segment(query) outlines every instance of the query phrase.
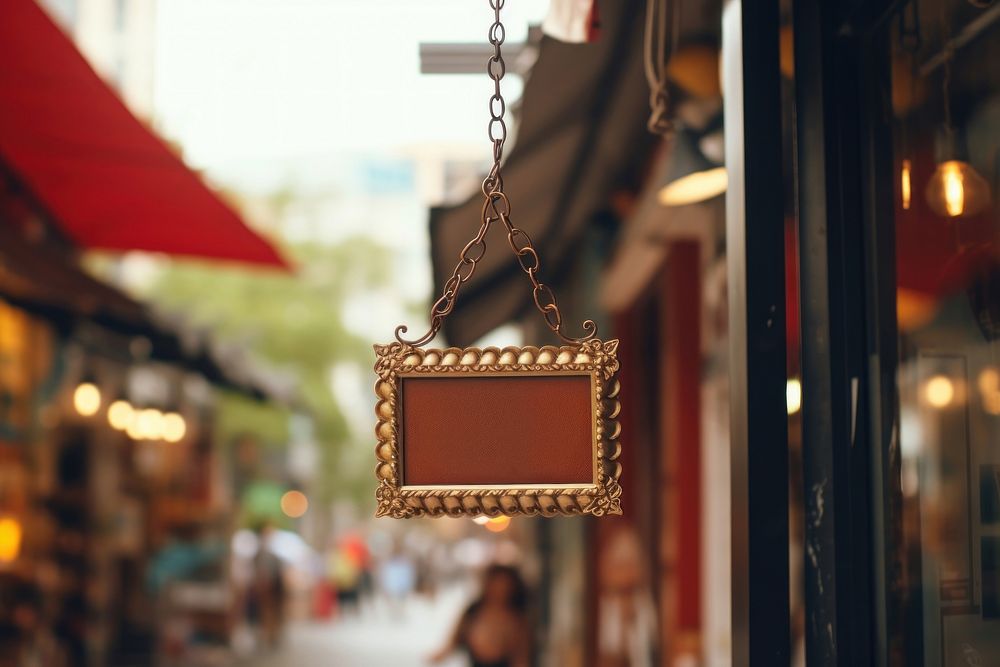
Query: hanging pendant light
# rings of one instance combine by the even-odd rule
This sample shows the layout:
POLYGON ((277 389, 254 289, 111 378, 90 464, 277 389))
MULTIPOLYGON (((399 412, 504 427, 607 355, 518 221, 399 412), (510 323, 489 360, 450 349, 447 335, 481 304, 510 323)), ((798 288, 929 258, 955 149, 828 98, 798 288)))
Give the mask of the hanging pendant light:
POLYGON ((989 207, 991 198, 989 184, 969 163, 965 143, 952 121, 950 97, 951 67, 953 54, 948 52, 945 59, 942 86, 944 126, 938 136, 935 148, 937 167, 926 187, 925 196, 932 210, 939 215, 950 218, 974 216, 989 207))
POLYGON ((977 172, 967 159, 964 147, 954 128, 945 127, 938 137, 937 154, 937 167, 928 183, 925 194, 928 203, 933 211, 939 215, 951 218, 965 217, 977 215, 989 207, 991 200, 991 195, 989 185, 985 178, 977 172))
POLYGON ((690 131, 680 130, 675 135, 671 158, 671 164, 665 184, 660 191, 658 197, 661 204, 669 207, 693 204, 709 200, 725 192, 728 184, 728 177, 725 167, 714 163, 707 159, 698 146, 696 138, 690 131))
POLYGON ((988 185, 985 180, 969 163, 959 160, 949 160, 939 164, 928 185, 926 196, 929 204, 937 214, 947 217, 963 217, 976 215, 986 209, 991 201, 988 185))
POLYGON ((902 52, 894 56, 892 63, 892 104, 894 112, 900 120, 900 144, 899 151, 902 156, 899 181, 901 205, 904 211, 909 211, 912 203, 913 185, 913 171, 912 150, 910 144, 910 111, 917 106, 926 94, 925 79, 919 75, 917 61, 917 52, 921 43, 919 17, 916 6, 906 8, 900 19, 898 40, 902 47, 902 52))

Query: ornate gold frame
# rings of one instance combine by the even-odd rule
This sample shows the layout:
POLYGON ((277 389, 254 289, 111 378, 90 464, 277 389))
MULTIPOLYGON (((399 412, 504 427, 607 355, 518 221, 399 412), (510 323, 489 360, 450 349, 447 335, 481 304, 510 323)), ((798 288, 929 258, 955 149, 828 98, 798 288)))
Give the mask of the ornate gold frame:
POLYGON ((620 464, 619 383, 616 377, 619 366, 617 355, 618 340, 604 341, 593 339, 576 346, 423 349, 399 342, 374 346, 376 357, 376 437, 377 517, 409 518, 424 516, 528 515, 555 516, 590 514, 596 516, 621 514, 620 464), (402 376, 460 372, 467 375, 515 375, 590 374, 593 391, 594 484, 588 485, 549 485, 545 488, 528 485, 510 485, 502 487, 407 487, 400 481, 399 420, 399 387, 402 376))

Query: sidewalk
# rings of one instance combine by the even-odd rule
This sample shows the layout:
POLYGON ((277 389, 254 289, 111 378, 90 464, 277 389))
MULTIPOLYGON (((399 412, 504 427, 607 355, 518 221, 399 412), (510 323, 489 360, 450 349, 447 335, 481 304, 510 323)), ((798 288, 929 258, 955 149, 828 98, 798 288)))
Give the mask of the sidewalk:
MULTIPOLYGON (((302 622, 293 624, 288 628, 282 645, 278 650, 256 656, 240 663, 241 667, 417 667, 428 664, 426 658, 445 641, 468 598, 459 587, 443 591, 432 601, 419 597, 411 598, 395 615, 382 606, 369 610, 364 616, 329 622, 302 622)), ((460 656, 446 663, 443 667, 461 667, 464 663, 460 656)))

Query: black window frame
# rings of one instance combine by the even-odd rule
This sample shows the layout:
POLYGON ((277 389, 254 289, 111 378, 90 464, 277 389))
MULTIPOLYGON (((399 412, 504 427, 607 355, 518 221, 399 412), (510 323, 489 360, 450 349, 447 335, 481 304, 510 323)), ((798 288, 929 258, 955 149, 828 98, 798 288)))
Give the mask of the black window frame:
MULTIPOLYGON (((808 666, 910 664, 912 653, 899 663, 906 602, 901 563, 903 558, 897 388, 897 341, 890 87, 889 20, 902 4, 895 0, 792 0, 796 84, 794 181, 798 233, 802 382, 802 470, 805 505, 804 565, 806 659, 808 666)), ((733 664, 773 667, 791 660, 788 590, 788 441, 785 403, 784 234, 779 56, 780 2, 726 1, 723 12, 724 87, 726 95, 727 159, 731 186, 727 198, 727 249, 729 254, 733 476, 733 664)))

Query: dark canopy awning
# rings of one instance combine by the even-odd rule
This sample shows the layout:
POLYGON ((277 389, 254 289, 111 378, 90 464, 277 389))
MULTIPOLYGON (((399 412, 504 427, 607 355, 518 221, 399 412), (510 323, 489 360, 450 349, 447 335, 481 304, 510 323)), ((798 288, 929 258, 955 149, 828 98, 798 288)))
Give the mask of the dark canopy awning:
MULTIPOLYGON (((0 298, 51 322, 67 336, 77 330, 80 323, 92 323, 128 338, 142 338, 148 341, 150 359, 177 365, 197 372, 214 384, 230 388, 257 399, 288 402, 295 397, 290 389, 278 388, 259 372, 251 360, 242 358, 234 365, 232 352, 219 349, 208 336, 198 336, 152 311, 145 305, 91 276, 78 266, 71 250, 43 237, 44 228, 37 226, 37 233, 24 230, 18 202, 0 188, 0 298)), ((130 354, 126 348, 121 354, 130 354)))
POLYGON ((129 112, 109 86, 97 76, 66 36, 33 0, 3 0, 0 4, 0 164, 26 188, 71 241, 85 248, 116 250, 141 250, 284 267, 286 263, 269 243, 245 225, 241 218, 213 192, 152 132, 129 112))
MULTIPOLYGON (((572 264, 574 251, 584 228, 606 205, 612 193, 626 183, 643 160, 637 153, 646 151, 657 142, 646 130, 648 96, 642 66, 642 3, 638 0, 601 1, 601 39, 593 44, 568 44, 545 37, 540 45, 539 57, 525 85, 517 131, 517 142, 504 166, 504 185, 512 204, 512 221, 529 234, 542 255, 542 280, 556 285, 572 264)), ((498 326, 517 318, 531 302, 530 287, 512 255, 500 230, 491 230, 489 250, 472 279, 465 286, 444 328, 449 344, 466 346, 498 326)), ((430 224, 436 294, 452 272, 461 250, 477 231, 483 198, 480 194, 457 206, 432 210, 430 224)), ((566 322, 569 335, 575 331, 573 322, 566 322)), ((484 139, 484 155, 490 148, 484 139)))

